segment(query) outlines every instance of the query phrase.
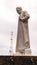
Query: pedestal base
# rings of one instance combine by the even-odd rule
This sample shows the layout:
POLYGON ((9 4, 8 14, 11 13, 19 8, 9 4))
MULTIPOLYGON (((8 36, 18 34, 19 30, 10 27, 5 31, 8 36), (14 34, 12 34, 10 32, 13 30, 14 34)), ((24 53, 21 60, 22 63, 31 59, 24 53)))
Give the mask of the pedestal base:
POLYGON ((29 47, 27 50, 26 48, 24 53, 17 52, 13 55, 16 56, 31 56, 31 49, 29 47))
POLYGON ((31 55, 31 49, 29 48, 27 49, 25 49, 25 55, 29 55, 27 56, 31 55))

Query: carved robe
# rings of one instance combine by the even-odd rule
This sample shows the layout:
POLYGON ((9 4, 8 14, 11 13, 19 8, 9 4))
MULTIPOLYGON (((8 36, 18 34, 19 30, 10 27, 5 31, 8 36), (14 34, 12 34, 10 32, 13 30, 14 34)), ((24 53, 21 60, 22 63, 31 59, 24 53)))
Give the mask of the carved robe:
POLYGON ((29 34, 28 31, 29 33, 28 28, 28 24, 29 14, 25 11, 23 11, 19 17, 18 27, 17 38, 17 43, 16 48, 16 52, 24 52, 26 48, 30 48, 29 38, 29 34))

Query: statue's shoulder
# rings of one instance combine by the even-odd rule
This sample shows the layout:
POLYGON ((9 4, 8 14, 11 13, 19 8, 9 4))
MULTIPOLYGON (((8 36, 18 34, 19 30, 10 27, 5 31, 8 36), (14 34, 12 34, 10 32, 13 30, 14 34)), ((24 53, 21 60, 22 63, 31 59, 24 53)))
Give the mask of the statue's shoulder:
POLYGON ((23 13, 27 13, 27 11, 23 11, 23 13))
POLYGON ((23 15, 30 17, 29 13, 27 12, 29 11, 23 11, 23 15))
POLYGON ((22 15, 26 15, 28 12, 26 11, 22 11, 22 15))

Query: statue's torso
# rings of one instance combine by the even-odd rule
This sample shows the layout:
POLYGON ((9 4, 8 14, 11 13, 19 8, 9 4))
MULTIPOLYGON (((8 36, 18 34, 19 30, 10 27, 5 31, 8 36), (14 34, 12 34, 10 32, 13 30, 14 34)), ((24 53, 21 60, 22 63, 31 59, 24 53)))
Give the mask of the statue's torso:
POLYGON ((17 42, 16 51, 21 51, 25 49, 26 47, 26 43, 27 41, 29 46, 29 41, 28 28, 28 20, 25 20, 23 21, 19 19, 18 26, 17 38, 17 42))

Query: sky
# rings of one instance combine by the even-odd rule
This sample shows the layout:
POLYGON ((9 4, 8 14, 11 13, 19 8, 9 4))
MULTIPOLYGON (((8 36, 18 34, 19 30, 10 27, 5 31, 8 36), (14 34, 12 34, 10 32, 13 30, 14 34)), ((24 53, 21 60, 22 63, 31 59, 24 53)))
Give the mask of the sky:
POLYGON ((30 18, 28 23, 29 29, 30 45, 32 53, 32 55, 37 55, 37 0, 0 0, 0 55, 9 55, 10 54, 9 49, 10 51, 11 39, 11 32, 13 32, 13 34, 12 39, 13 37, 12 46, 12 54, 15 53, 16 49, 16 44, 17 36, 18 22, 18 15, 16 11, 16 7, 21 6, 23 9, 24 10, 28 11, 29 15, 30 13, 30 18))

